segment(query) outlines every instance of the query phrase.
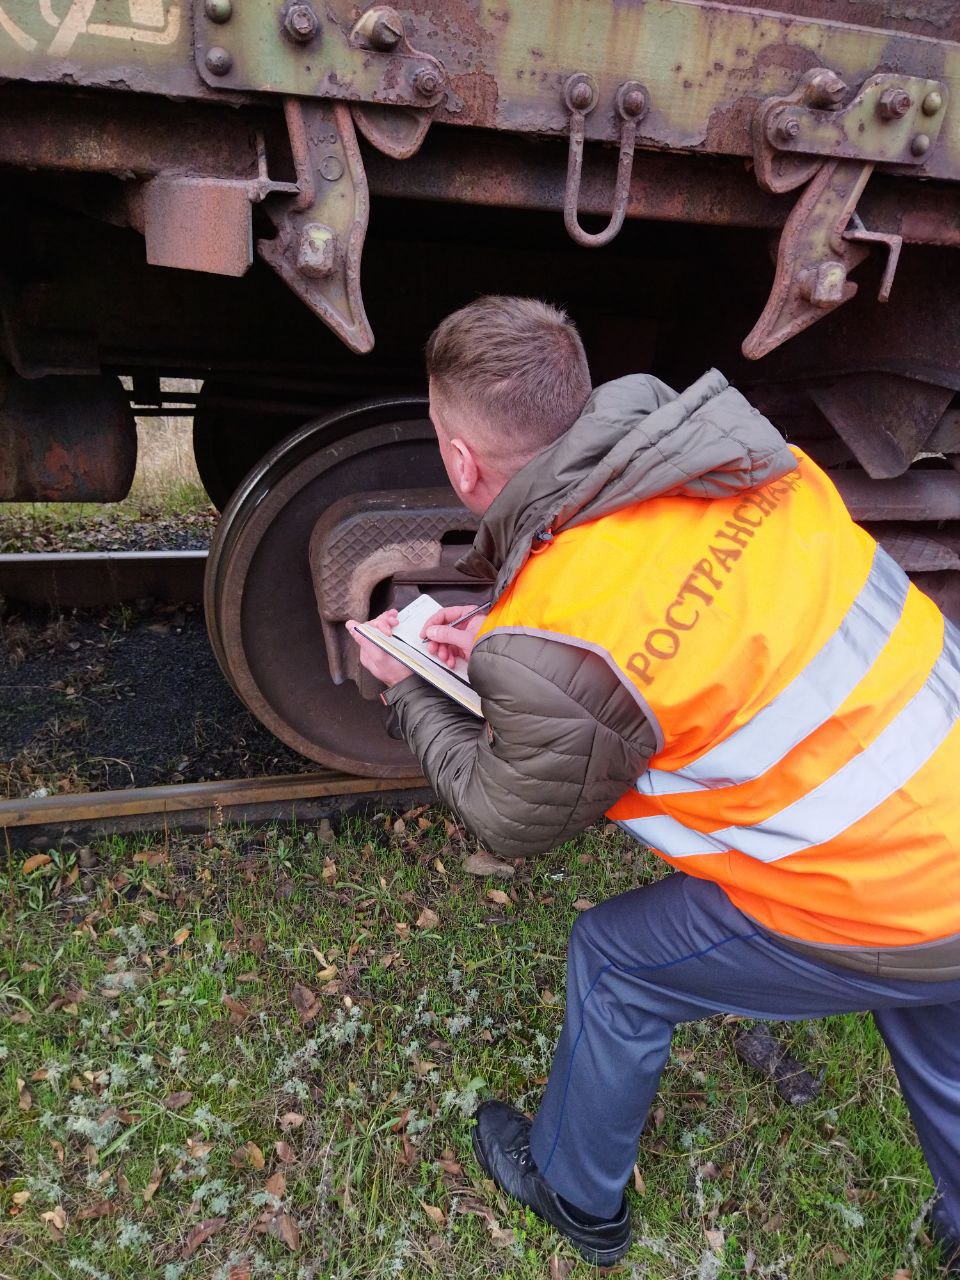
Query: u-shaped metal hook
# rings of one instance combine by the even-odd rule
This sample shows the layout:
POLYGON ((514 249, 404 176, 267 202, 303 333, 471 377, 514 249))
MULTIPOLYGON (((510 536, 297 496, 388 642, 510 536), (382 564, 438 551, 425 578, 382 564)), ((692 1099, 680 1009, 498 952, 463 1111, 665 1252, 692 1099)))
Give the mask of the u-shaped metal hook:
POLYGON ((619 87, 616 97, 616 108, 622 122, 619 155, 611 218, 606 228, 596 233, 589 233, 580 226, 578 210, 582 173, 586 115, 595 108, 599 96, 595 81, 588 75, 581 73, 569 77, 564 86, 564 100, 571 114, 567 172, 564 205, 564 220, 567 231, 575 242, 584 247, 600 247, 613 240, 623 226, 629 193, 638 123, 647 110, 647 92, 639 82, 629 80, 619 87))

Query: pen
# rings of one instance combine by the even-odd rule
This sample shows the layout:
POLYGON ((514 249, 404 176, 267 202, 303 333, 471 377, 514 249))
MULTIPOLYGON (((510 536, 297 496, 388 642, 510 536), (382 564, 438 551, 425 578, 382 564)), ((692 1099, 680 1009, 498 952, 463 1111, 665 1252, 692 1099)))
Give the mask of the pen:
POLYGON ((458 627, 463 623, 491 606, 493 602, 492 597, 491 599, 479 605, 462 616, 454 622, 450 624, 453 627, 458 627))

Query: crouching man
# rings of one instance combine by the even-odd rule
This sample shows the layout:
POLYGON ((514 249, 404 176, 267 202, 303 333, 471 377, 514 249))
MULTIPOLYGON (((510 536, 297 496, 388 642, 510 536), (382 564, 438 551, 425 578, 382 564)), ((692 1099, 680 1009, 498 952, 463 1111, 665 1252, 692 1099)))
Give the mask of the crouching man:
POLYGON ((446 609, 427 632, 441 658, 468 653, 471 682, 483 698, 484 725, 360 637, 363 664, 385 683, 403 734, 438 794, 486 845, 507 855, 547 851, 606 814, 677 869, 677 875, 606 901, 577 920, 569 943, 565 1022, 540 1110, 533 1122, 504 1102, 486 1101, 477 1112, 474 1142, 479 1161, 502 1189, 553 1224, 593 1263, 610 1266, 626 1252, 631 1237, 624 1188, 677 1023, 724 1012, 765 1019, 801 1019, 869 1009, 891 1054, 939 1194, 932 1224, 951 1255, 960 1242, 960 633, 849 515, 825 474, 712 370, 679 395, 652 376, 629 376, 592 390, 581 340, 564 314, 531 299, 484 298, 445 319, 427 344, 431 415, 451 483, 466 505, 483 518, 464 568, 491 583, 492 608, 459 630, 448 625, 467 610, 446 609))

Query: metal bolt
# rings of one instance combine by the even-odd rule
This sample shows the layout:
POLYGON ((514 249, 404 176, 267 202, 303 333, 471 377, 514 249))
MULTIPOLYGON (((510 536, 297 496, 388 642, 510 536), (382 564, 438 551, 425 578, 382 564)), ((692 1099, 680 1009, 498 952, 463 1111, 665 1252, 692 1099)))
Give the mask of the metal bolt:
POLYGON ((570 87, 569 100, 572 107, 577 110, 582 111, 587 109, 593 101, 593 91, 591 85, 585 80, 580 80, 570 87))
POLYGON ((844 300, 844 287, 846 283, 846 269, 843 263, 837 260, 830 260, 806 272, 801 283, 801 294, 816 307, 827 308, 840 303, 844 300))
POLYGON ((369 42, 376 50, 385 51, 393 49, 400 41, 404 33, 402 21, 400 17, 394 10, 385 8, 376 17, 369 34, 369 42))
POLYGON ((631 118, 635 118, 641 116, 644 112, 646 108, 646 99, 642 90, 638 89, 633 89, 624 94, 621 105, 624 115, 631 118))
POLYGON ((928 135, 920 133, 916 135, 912 140, 910 146, 911 153, 915 156, 922 156, 926 154, 930 147, 931 141, 928 135))
POLYGON ((879 97, 877 104, 877 113, 883 119, 887 121, 904 117, 909 111, 912 105, 912 100, 909 94, 899 86, 885 90, 879 97))
POLYGON ((437 94, 443 87, 443 78, 440 70, 429 67, 422 67, 415 74, 413 78, 413 88, 421 97, 430 98, 437 94))
POLYGON ((782 142, 788 142, 796 138, 800 134, 801 126, 800 121, 798 117, 794 115, 785 115, 778 122, 776 128, 776 136, 782 142))
POLYGON ((303 227, 300 234, 298 246, 297 267, 302 274, 312 277, 320 278, 331 275, 336 269, 339 253, 339 242, 336 232, 328 225, 317 223, 310 223, 303 227))
POLYGON ((943 108, 943 98, 941 93, 937 90, 933 90, 927 94, 923 100, 922 107, 923 114, 929 117, 937 114, 943 108))
POLYGON ((299 43, 304 43, 310 40, 316 35, 319 24, 316 13, 309 4, 294 4, 287 10, 284 20, 284 28, 288 36, 293 40, 299 43))
POLYGON ((848 86, 837 74, 828 69, 823 69, 816 72, 811 78, 807 87, 805 96, 809 105, 821 109, 836 110, 840 105, 842 100, 848 91, 848 86))
POLYGON ((218 24, 226 23, 232 16, 233 9, 232 0, 205 0, 204 9, 207 18, 211 21, 218 24))
POLYGON ((233 66, 233 59, 231 54, 224 48, 216 46, 208 49, 205 58, 205 64, 209 72, 214 75, 221 76, 229 74, 233 66))

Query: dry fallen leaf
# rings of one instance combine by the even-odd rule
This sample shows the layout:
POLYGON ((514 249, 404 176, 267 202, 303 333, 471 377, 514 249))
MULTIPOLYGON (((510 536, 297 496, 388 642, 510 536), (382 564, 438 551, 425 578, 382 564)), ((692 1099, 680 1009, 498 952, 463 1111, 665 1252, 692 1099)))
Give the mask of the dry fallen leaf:
POLYGON ((432 1205, 422 1202, 421 1207, 428 1218, 437 1226, 441 1228, 445 1227, 446 1223, 446 1215, 440 1207, 432 1205))
POLYGON ((633 1168, 633 1179, 634 1187, 637 1193, 642 1196, 646 1194, 646 1183, 636 1163, 633 1168))
POLYGON ((711 1248, 715 1253, 719 1253, 723 1251, 725 1246, 725 1234, 722 1228, 706 1228, 705 1235, 711 1248))
POLYGON ((57 1205, 53 1210, 42 1212, 40 1216, 45 1223, 53 1240, 58 1242, 63 1239, 67 1224, 67 1214, 61 1205, 57 1205))
POLYGON ((440 919, 437 913, 431 909, 425 907, 421 912, 416 921, 416 927, 422 929, 434 929, 438 927, 440 923, 440 919))
POLYGON ((246 1153, 247 1160, 253 1168, 260 1170, 265 1167, 265 1157, 260 1147, 252 1141, 248 1141, 245 1145, 244 1149, 246 1153))
POLYGON ((486 897, 495 903, 502 906, 508 906, 512 903, 509 895, 502 890, 496 889, 487 889, 486 897))
POLYGON ((167 1096, 164 1104, 168 1110, 175 1111, 181 1109, 191 1101, 193 1097, 192 1091, 185 1090, 174 1092, 167 1096))
POLYGON ((587 898, 579 897, 574 901, 573 906, 576 911, 585 911, 591 909, 595 904, 587 898))
POLYGON ((27 1190, 23 1190, 13 1193, 12 1198, 14 1204, 18 1206, 23 1206, 30 1200, 31 1192, 27 1190))
POLYGON ((52 860, 51 856, 45 853, 38 853, 26 859, 22 865, 22 874, 28 875, 37 868, 50 864, 52 860))
POLYGON ((98 1219, 108 1215, 113 1212, 116 1206, 110 1200, 102 1200, 91 1205, 86 1206, 80 1209, 75 1216, 77 1220, 83 1220, 98 1219))
POLYGON ((291 1111, 283 1114, 280 1118, 280 1127, 286 1131, 295 1130, 304 1124, 304 1115, 291 1111))
POLYGON ((321 1003, 313 991, 302 983, 296 983, 291 992, 291 1000, 298 1011, 303 1024, 310 1022, 321 1010, 321 1003))
POLYGON ((276 1215, 270 1220, 268 1230, 278 1238, 294 1253, 298 1251, 300 1246, 300 1240, 299 1229, 295 1219, 288 1213, 284 1212, 276 1215))
POLYGON ((293 1148, 286 1141, 280 1140, 274 1143, 274 1149, 279 1160, 283 1163, 288 1164, 294 1162, 296 1158, 296 1154, 293 1148))
POLYGON ((190 927, 183 927, 174 934, 172 941, 172 945, 177 946, 181 946, 189 936, 191 931, 190 927))
POLYGON ((471 854, 465 858, 462 865, 465 872, 478 876, 494 875, 508 878, 515 876, 515 867, 511 864, 502 861, 490 853, 482 850, 471 854))
POLYGON ((21 1111, 29 1111, 32 1105, 32 1096, 25 1086, 25 1082, 23 1078, 18 1077, 16 1082, 18 1093, 18 1106, 21 1111))
POLYGON ((406 824, 403 818, 397 818, 393 825, 393 831, 398 835, 404 834, 406 830, 406 824))
POLYGON ((462 1175, 463 1171, 461 1164, 457 1161, 452 1151, 446 1148, 437 1162, 441 1169, 449 1175, 457 1177, 462 1175))
POLYGON ((227 1218, 219 1217, 202 1221, 191 1231, 181 1252, 181 1259, 185 1261, 189 1259, 197 1249, 226 1224, 227 1218))
POLYGON ((278 1200, 282 1200, 286 1193, 286 1180, 285 1175, 281 1172, 276 1172, 269 1177, 265 1185, 265 1191, 269 1194, 275 1196, 278 1200))
POLYGON ((337 877, 337 865, 335 861, 329 857, 325 857, 322 872, 322 878, 326 884, 330 884, 334 883, 337 877))
POLYGON ((224 993, 221 999, 221 1003, 230 1011, 230 1022, 234 1025, 238 1025, 244 1021, 250 1014, 250 1008, 242 1002, 224 993))
POLYGON ((149 1203, 159 1187, 163 1178, 163 1170, 157 1165, 153 1170, 150 1180, 144 1189, 143 1193, 143 1199, 145 1203, 149 1203))
POLYGON ((550 1258, 549 1265, 549 1280, 565 1280, 569 1276, 575 1265, 574 1261, 570 1259, 561 1259, 558 1255, 554 1255, 550 1258))

